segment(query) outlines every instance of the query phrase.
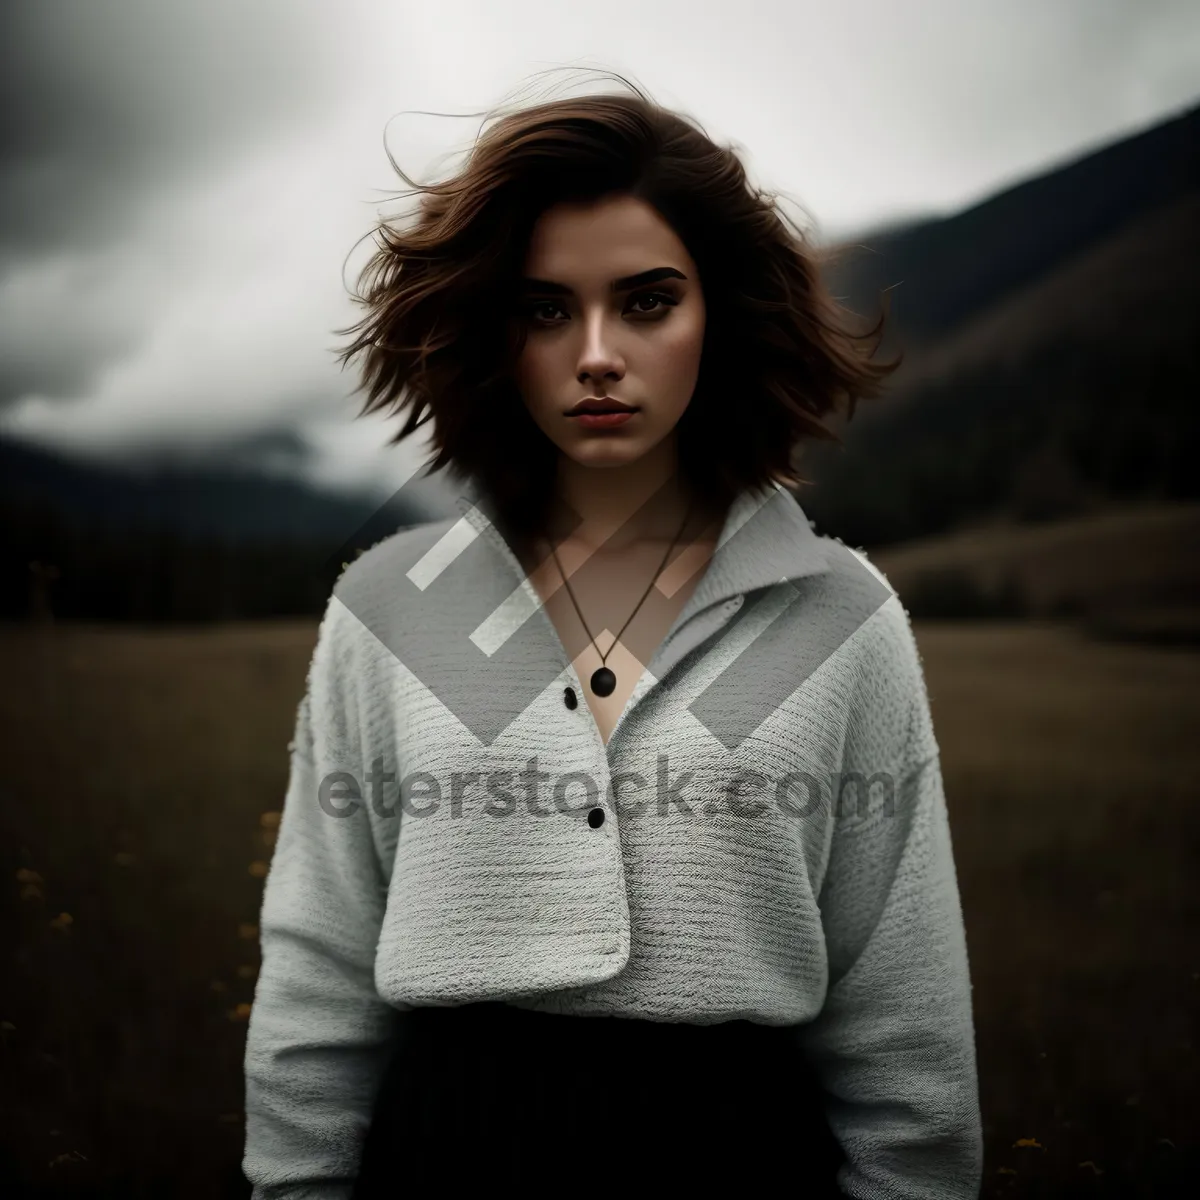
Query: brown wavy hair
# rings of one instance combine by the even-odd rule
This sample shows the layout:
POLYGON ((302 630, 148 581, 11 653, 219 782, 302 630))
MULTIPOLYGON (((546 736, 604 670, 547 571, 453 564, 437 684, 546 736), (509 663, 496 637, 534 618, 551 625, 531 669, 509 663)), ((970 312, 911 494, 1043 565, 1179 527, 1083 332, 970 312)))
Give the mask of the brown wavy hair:
POLYGON ((721 510, 743 489, 777 481, 794 490, 806 482, 794 470, 797 449, 806 441, 843 441, 823 420, 844 403, 852 419, 858 398, 877 396, 902 359, 873 364, 887 310, 873 327, 858 332, 822 282, 821 268, 837 251, 819 252, 779 208, 776 195, 752 187, 735 149, 717 144, 691 119, 657 105, 638 87, 616 74, 632 94, 586 94, 502 113, 477 139, 461 172, 446 181, 421 186, 394 169, 421 196, 415 220, 406 229, 380 219, 377 248, 363 269, 354 302, 367 309, 361 322, 337 333, 355 338, 338 356, 342 364, 365 351, 358 391, 367 390, 360 416, 386 409, 407 415, 393 446, 432 419, 432 452, 424 474, 446 469, 493 499, 499 519, 520 535, 540 532, 549 513, 558 451, 525 410, 512 373, 528 328, 517 316, 518 284, 535 221, 552 205, 624 195, 647 201, 673 228, 698 266, 707 314, 700 370, 694 395, 677 428, 680 467, 690 485, 721 510))

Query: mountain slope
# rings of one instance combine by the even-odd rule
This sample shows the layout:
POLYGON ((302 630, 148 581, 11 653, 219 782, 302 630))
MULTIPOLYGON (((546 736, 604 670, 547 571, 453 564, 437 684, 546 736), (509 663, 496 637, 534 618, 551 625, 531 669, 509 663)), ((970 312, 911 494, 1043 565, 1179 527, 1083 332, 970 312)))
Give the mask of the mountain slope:
MULTIPOLYGON (((853 421, 838 428, 846 446, 811 446, 800 459, 812 484, 800 497, 818 525, 860 545, 885 545, 965 526, 998 513, 1031 520, 1056 518, 1116 500, 1190 499, 1200 495, 1190 464, 1200 448, 1196 381, 1200 367, 1200 285, 1193 265, 1200 260, 1200 188, 1198 184, 1117 223, 1115 230, 1071 254, 1059 243, 1055 268, 1004 290, 923 343, 900 317, 891 335, 909 354, 884 398, 861 406, 853 421)), ((1146 144, 1170 149, 1169 162, 1150 178, 1177 185, 1188 176, 1195 155, 1155 132, 1099 154, 1100 165, 1142 160, 1146 144)), ((907 235, 927 244, 947 233, 940 225, 907 235)), ((1170 126, 1196 130, 1195 113, 1170 126)), ((1135 193, 1140 206, 1150 189, 1135 193)))
POLYGON ((1162 123, 1016 185, 956 215, 877 235, 871 232, 842 246, 827 275, 836 292, 860 313, 876 313, 882 289, 889 288, 896 335, 915 350, 931 344, 1020 287, 1050 273, 1129 224, 1200 187, 1200 105, 1162 123))

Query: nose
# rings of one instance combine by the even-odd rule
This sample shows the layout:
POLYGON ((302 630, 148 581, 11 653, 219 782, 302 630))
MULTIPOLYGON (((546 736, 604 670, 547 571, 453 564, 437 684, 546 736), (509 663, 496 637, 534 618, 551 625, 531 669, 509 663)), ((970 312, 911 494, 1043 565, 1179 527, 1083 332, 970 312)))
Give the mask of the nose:
POLYGON ((615 345, 612 333, 607 329, 603 313, 591 315, 586 322, 584 342, 578 363, 578 377, 581 383, 585 383, 590 379, 620 379, 624 373, 624 361, 615 345))

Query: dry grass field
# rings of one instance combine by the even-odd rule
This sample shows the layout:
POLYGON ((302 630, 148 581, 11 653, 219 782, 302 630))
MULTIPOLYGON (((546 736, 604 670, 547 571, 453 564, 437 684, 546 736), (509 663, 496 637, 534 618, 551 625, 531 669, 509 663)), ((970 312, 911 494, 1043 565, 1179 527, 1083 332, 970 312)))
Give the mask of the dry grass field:
MULTIPOLYGON (((5 963, 0 1008, 5 1114, 0 1186, 8 1196, 242 1197, 242 1049, 257 960, 257 908, 272 838, 268 814, 279 807, 286 781, 288 743, 316 626, 300 623, 161 632, 65 627, 0 629, 9 684, 0 694, 5 768, 0 772, 5 963)), ((943 763, 971 955, 987 1153, 983 1196, 1177 1196, 1198 1166, 1200 955, 1195 867, 1200 858, 1199 654, 1178 649, 1091 642, 1067 625, 917 623, 943 763)))
POLYGON ((952 569, 968 575, 984 592, 993 593, 1006 583, 1017 588, 1025 610, 1019 615, 1053 619, 1067 613, 1103 617, 1105 623, 1132 619, 1143 627, 1162 617, 1162 623, 1178 625, 1184 616, 1188 630, 1197 630, 1197 598, 1200 594, 1200 502, 1152 503, 1106 507, 1069 518, 1030 525, 1008 521, 976 525, 946 534, 907 542, 871 555, 901 596, 909 598, 925 573, 952 569))

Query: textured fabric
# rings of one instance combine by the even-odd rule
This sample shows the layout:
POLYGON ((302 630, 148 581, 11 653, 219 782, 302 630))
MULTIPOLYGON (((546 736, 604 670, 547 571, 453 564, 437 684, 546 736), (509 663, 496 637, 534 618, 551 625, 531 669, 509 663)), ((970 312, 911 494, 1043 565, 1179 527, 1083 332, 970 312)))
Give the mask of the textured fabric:
POLYGON ((528 1011, 501 1002, 411 1010, 378 1096, 353 1200, 380 1200, 466 1188, 503 1189, 515 1195, 551 1195, 565 1190, 595 1196, 662 1191, 666 1194, 758 1193, 779 1185, 780 1163, 746 1150, 764 1140, 787 1148, 792 1161, 804 1164, 805 1197, 827 1200, 840 1196, 834 1178, 843 1156, 824 1116, 821 1090, 789 1030, 743 1021, 701 1026, 616 1017, 585 1018, 528 1011))
MULTIPOLYGON (((710 565, 647 667, 605 747, 566 649, 485 505, 465 499, 462 518, 415 527, 386 538, 343 570, 323 617, 292 744, 290 781, 261 911, 262 962, 246 1045, 246 1172, 257 1200, 350 1197, 374 1107, 406 1011, 497 1000, 528 1011, 709 1026, 736 1020, 782 1028, 803 1052, 825 1092, 825 1115, 846 1157, 837 1182, 847 1196, 939 1200, 979 1195, 982 1149, 968 960, 937 746, 921 665, 907 612, 866 554, 815 534, 791 494, 774 487, 735 502, 710 565)), ((787 1146, 765 1141, 745 1153, 770 1156, 801 1185, 804 1171, 787 1146)), ((594 1147, 598 1162, 622 1156, 621 1138, 611 1133, 594 1147)), ((636 1071, 626 1078, 631 1102, 640 1086, 636 1071)))

